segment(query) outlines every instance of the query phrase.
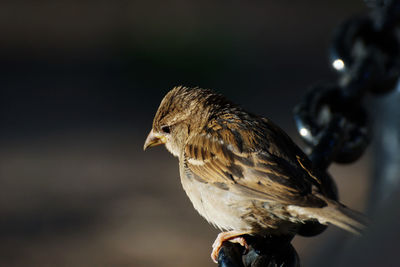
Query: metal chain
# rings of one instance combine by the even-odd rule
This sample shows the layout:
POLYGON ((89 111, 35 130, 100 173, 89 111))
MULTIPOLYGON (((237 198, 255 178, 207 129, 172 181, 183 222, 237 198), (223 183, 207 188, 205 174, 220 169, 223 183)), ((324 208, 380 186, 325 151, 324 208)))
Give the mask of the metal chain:
MULTIPOLYGON (((400 0, 365 0, 367 5, 374 8, 371 15, 352 18, 339 26, 335 32, 330 53, 331 62, 339 77, 336 83, 315 85, 310 88, 301 101, 294 109, 294 117, 298 131, 310 150, 309 156, 315 169, 321 172, 324 193, 332 198, 337 200, 337 192, 335 183, 326 171, 331 162, 344 163, 352 163, 361 157, 369 143, 371 136, 370 126, 367 114, 363 105, 363 100, 366 94, 384 94, 394 89, 400 76, 400 0)), ((244 250, 240 245, 225 242, 219 254, 219 267, 245 267, 278 266, 299 267, 300 263, 297 253, 290 243, 294 236, 278 237, 257 237, 245 236, 246 240, 250 247, 249 252, 242 256, 244 250)), ((316 235, 324 231, 327 227, 316 223, 308 223, 301 228, 298 234, 306 236, 316 235)))

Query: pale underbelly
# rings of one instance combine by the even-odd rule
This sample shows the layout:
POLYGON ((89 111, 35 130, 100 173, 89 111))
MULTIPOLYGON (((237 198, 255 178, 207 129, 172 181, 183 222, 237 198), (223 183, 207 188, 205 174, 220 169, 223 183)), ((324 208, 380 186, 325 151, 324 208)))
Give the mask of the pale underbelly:
POLYGON ((245 197, 220 188, 216 186, 201 182, 191 177, 181 176, 181 181, 184 189, 196 210, 210 223, 221 230, 228 231, 232 230, 245 232, 252 234, 266 235, 270 234, 277 235, 291 233, 295 232, 299 226, 300 221, 294 220, 294 217, 287 214, 286 207, 278 203, 261 201, 245 197))
POLYGON ((213 185, 203 183, 191 178, 183 177, 181 180, 184 189, 196 210, 210 223, 222 230, 229 230, 248 231, 252 229, 252 225, 244 218, 246 214, 251 213, 249 207, 250 201, 247 199, 245 200, 241 197, 227 190, 221 189, 213 185))

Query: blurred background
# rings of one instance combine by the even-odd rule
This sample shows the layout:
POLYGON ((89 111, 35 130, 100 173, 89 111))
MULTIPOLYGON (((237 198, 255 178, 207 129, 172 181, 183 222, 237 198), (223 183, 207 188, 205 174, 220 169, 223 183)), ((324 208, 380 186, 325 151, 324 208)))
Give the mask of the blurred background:
MULTIPOLYGON (((289 133, 301 147, 292 117, 292 109, 299 101, 308 86, 320 81, 336 80, 336 76, 330 66, 327 53, 332 31, 343 20, 355 14, 368 12, 365 4, 361 1, 254 1, 169 0, 165 1, 71 1, 4 1, 0 2, 0 218, 0 266, 216 266, 210 259, 211 245, 218 232, 196 213, 180 185, 177 160, 162 147, 143 152, 143 145, 159 103, 168 90, 177 85, 196 86, 215 89, 252 112, 268 116, 289 133)), ((334 165, 330 170, 338 184, 342 202, 361 211, 365 209, 371 169, 369 151, 358 163, 347 166, 334 165)), ((294 244, 305 267, 338 236, 347 234, 331 226, 325 233, 313 238, 296 237, 294 244)))

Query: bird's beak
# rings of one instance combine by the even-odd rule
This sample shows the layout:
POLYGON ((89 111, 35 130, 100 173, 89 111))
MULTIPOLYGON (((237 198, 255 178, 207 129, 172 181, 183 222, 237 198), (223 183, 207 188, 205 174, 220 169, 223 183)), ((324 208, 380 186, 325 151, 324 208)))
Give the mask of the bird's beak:
POLYGON ((166 142, 166 137, 160 134, 156 133, 155 134, 153 130, 151 130, 146 139, 144 146, 144 150, 145 150, 150 147, 153 147, 158 145, 165 144, 166 142))

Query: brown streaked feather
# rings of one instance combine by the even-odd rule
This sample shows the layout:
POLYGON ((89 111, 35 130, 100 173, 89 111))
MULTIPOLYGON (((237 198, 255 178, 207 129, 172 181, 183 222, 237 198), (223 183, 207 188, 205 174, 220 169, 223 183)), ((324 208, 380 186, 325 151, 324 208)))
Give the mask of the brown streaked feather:
POLYGON ((218 118, 218 122, 210 121, 207 127, 207 133, 200 134, 191 136, 187 141, 183 155, 186 161, 186 166, 196 177, 206 183, 212 184, 230 191, 240 193, 251 199, 258 199, 264 201, 279 202, 283 204, 316 207, 327 205, 324 201, 312 195, 311 190, 312 185, 319 185, 319 180, 313 175, 307 158, 281 129, 262 119, 253 116, 250 121, 228 113, 224 118, 223 114, 218 118), (251 122, 252 132, 245 131, 243 127, 251 122))

